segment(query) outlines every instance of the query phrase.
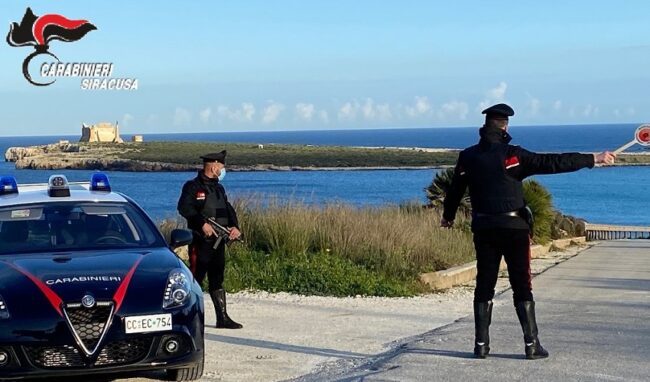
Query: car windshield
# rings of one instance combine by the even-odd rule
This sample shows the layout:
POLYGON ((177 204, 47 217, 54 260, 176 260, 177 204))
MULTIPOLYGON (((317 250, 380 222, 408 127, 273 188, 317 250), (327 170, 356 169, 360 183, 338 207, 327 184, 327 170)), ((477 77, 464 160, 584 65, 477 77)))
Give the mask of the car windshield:
POLYGON ((102 203, 62 202, 0 208, 0 255, 38 252, 105 249, 114 248, 144 248, 166 246, 151 220, 128 203, 102 203))

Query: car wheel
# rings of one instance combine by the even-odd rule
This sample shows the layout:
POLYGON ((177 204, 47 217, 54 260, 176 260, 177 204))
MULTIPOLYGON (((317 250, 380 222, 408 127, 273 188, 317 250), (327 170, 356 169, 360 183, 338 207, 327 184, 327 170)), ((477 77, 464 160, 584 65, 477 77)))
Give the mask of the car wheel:
POLYGON ((190 381, 197 380, 201 378, 203 374, 204 365, 204 361, 205 357, 203 352, 201 360, 188 367, 184 368, 176 369, 171 369, 167 370, 167 375, 169 380, 178 381, 190 381))

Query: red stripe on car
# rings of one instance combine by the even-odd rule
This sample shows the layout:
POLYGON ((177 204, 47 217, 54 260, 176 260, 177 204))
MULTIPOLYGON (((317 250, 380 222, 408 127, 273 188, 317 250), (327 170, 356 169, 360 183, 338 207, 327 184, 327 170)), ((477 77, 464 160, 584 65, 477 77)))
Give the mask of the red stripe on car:
POLYGON ((126 294, 129 284, 136 269, 139 264, 144 257, 140 257, 132 267, 129 271, 116 291, 113 297, 115 304, 115 312, 119 311, 126 294))
POLYGON ((59 315, 63 317, 62 308, 62 299, 52 290, 48 286, 35 276, 17 265, 9 262, 5 262, 5 263, 19 272, 30 279, 42 292, 59 315))

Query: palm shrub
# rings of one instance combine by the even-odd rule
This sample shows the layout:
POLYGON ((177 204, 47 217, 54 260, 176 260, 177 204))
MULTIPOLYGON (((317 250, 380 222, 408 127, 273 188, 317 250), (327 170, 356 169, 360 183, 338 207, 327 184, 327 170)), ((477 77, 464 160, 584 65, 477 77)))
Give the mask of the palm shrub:
MULTIPOLYGON (((531 208, 535 221, 533 236, 536 243, 547 243, 551 238, 551 231, 553 223, 555 211, 552 205, 552 196, 540 183, 534 180, 528 180, 523 183, 524 197, 528 206, 531 208)), ((441 208, 445 197, 451 185, 454 172, 453 167, 440 171, 436 174, 432 182, 425 190, 430 207, 441 208)), ((471 205, 468 190, 466 190, 465 194, 461 201, 458 211, 467 216, 471 213, 471 205)))
MULTIPOLYGON (((429 202, 429 206, 436 208, 442 208, 444 200, 451 185, 454 173, 454 168, 447 168, 436 173, 431 184, 425 188, 426 195, 429 202)), ((465 194, 461 200, 461 203, 458 211, 468 217, 471 210, 471 206, 468 191, 466 190, 465 194)))
POLYGON ((551 232, 555 214, 552 203, 552 195, 540 183, 534 180, 528 180, 523 183, 524 197, 527 204, 532 211, 535 220, 533 234, 533 238, 535 242, 543 244, 551 240, 551 232))

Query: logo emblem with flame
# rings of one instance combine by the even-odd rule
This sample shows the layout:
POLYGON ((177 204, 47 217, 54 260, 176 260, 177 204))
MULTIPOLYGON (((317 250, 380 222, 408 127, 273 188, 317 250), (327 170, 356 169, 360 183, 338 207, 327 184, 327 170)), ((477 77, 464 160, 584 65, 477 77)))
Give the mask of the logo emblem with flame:
POLYGON ((29 7, 26 12, 20 24, 15 22, 10 25, 10 29, 6 39, 8 44, 13 47, 33 46, 36 50, 25 58, 23 65, 23 73, 26 79, 32 84, 38 86, 44 86, 51 85, 54 81, 42 83, 34 81, 29 72, 29 64, 32 59, 39 55, 48 55, 59 61, 55 55, 49 52, 49 43, 54 40, 58 40, 68 42, 78 41, 82 38, 89 32, 97 29, 93 24, 86 20, 71 20, 57 14, 48 14, 40 16, 36 16, 29 7))

